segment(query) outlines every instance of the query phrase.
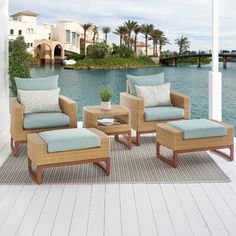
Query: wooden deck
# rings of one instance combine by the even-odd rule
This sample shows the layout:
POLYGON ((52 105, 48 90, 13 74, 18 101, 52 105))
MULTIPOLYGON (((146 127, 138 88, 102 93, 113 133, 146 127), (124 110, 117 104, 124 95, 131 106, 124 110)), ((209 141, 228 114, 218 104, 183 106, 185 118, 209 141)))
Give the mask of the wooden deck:
MULTIPOLYGON (((123 184, 91 185, 0 185, 0 236, 7 236, 16 235, 29 236, 33 235, 42 236, 52 235, 61 236, 72 235, 81 236, 85 235, 92 236, 98 236, 102 235, 111 236, 116 236, 120 235, 129 236, 150 236, 155 235, 168 236, 175 235, 184 236, 194 235, 198 236, 211 235, 236 235, 236 161, 230 162, 211 154, 220 167, 230 176, 233 182, 221 184, 123 184)), ((1 163, 7 155, 8 146, 1 153, 1 163)))

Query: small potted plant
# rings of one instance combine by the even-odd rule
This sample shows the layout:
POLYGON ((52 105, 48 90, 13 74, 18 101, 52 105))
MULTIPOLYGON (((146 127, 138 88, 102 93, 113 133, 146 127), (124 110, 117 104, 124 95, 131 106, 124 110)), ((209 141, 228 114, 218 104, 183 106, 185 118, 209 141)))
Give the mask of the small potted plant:
POLYGON ((101 109, 106 110, 110 110, 111 108, 111 100, 113 95, 113 91, 109 88, 107 87, 103 87, 100 89, 99 96, 100 94, 101 104, 101 109))

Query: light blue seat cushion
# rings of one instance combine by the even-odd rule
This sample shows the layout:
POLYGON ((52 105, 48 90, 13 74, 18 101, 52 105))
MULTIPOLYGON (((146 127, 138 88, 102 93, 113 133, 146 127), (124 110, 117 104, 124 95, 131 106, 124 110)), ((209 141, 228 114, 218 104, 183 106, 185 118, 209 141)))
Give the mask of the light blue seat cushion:
POLYGON ((140 86, 157 86, 163 84, 164 84, 164 73, 161 73, 153 75, 139 76, 127 75, 128 85, 129 83, 130 89, 130 94, 136 96, 137 96, 135 85, 140 86))
POLYGON ((227 128, 224 126, 218 123, 205 119, 194 119, 192 120, 187 120, 175 121, 167 122, 167 124, 180 130, 183 132, 183 139, 190 139, 203 138, 212 137, 223 136, 227 135, 227 128))
POLYGON ((172 106, 160 106, 158 107, 146 107, 144 111, 144 117, 145 121, 151 121, 166 120, 179 119, 184 118, 184 109, 172 106))
POLYGON ((89 130, 84 128, 79 128, 81 129, 74 128, 76 129, 68 129, 49 131, 39 133, 40 137, 47 143, 48 147, 48 152, 54 152, 67 151, 85 149, 89 148, 98 147, 100 146, 100 138, 95 134, 89 130))
POLYGON ((65 114, 61 112, 52 112, 48 113, 37 113, 25 114, 24 116, 23 125, 24 129, 31 129, 44 128, 48 128, 68 126, 70 123, 70 117, 65 114))
MULTIPOLYGON (((38 78, 31 78, 23 79, 16 77, 14 78, 16 83, 17 89, 18 90, 29 90, 27 91, 36 90, 48 90, 57 89, 58 87, 58 81, 59 75, 53 75, 53 76, 38 78)), ((20 101, 20 97, 18 96, 17 96, 19 101, 20 101)))

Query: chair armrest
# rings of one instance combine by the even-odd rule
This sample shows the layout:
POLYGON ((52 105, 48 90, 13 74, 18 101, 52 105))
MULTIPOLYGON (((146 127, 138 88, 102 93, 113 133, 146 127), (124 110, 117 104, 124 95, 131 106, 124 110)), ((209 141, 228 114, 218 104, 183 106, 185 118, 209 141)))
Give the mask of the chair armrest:
POLYGON ((70 128, 77 128, 77 105, 75 101, 69 98, 62 95, 61 94, 59 98, 59 102, 62 112, 64 113, 70 117, 70 128))
POLYGON ((171 99, 172 105, 173 105, 177 107, 185 109, 184 110, 184 119, 190 119, 191 115, 190 114, 190 97, 186 95, 179 93, 175 92, 171 92, 170 97, 171 95, 171 99))
POLYGON ((11 132, 11 136, 14 137, 23 130, 23 123, 24 113, 24 109, 23 105, 21 105, 18 101, 16 97, 12 98, 11 99, 10 107, 11 113, 11 126, 10 128, 11 132))
POLYGON ((137 129, 137 126, 143 122, 144 122, 144 100, 141 98, 131 95, 126 92, 122 92, 121 94, 120 92, 120 104, 128 108, 131 112, 131 121, 132 127, 133 129, 137 129))

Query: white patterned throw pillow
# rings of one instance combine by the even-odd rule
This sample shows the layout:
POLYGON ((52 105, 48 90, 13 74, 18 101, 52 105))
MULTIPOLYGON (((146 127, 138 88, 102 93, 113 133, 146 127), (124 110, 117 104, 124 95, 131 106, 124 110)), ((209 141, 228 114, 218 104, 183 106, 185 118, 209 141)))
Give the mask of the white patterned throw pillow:
POLYGON ((144 99, 144 103, 145 107, 160 106, 171 106, 170 89, 170 83, 166 83, 158 86, 135 86, 137 94, 137 96, 144 99))
POLYGON ((59 96, 60 88, 56 88, 58 89, 46 90, 38 90, 34 91, 18 90, 18 91, 21 101, 21 103, 24 107, 24 114, 32 113, 47 112, 61 112, 61 110, 59 104, 59 96))

